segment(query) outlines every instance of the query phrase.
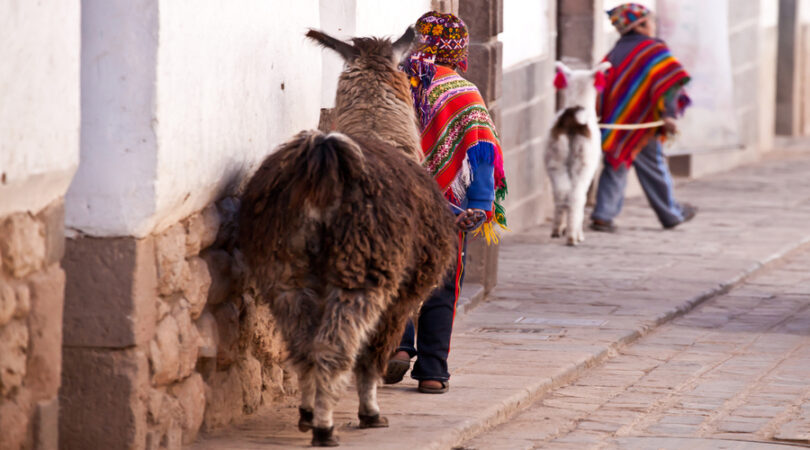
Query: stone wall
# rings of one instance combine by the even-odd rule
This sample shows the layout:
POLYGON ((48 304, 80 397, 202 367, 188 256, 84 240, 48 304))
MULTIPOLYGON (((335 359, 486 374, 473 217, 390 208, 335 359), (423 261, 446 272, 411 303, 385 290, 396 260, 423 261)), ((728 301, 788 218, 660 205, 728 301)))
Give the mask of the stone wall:
POLYGON ((810 74, 810 28, 810 0, 779 0, 778 53, 778 63, 775 128, 778 134, 785 136, 810 136, 810 90, 807 79, 810 74))
MULTIPOLYGON (((458 15, 467 25, 470 36, 468 67, 464 77, 477 86, 498 128, 501 127, 501 110, 500 103, 502 80, 502 61, 503 49, 502 44, 498 39, 498 34, 503 31, 503 0, 458 0, 458 15)), ((487 246, 483 238, 478 238, 468 238, 465 272, 465 284, 475 283, 483 286, 485 292, 489 292, 497 283, 498 246, 487 246)), ((444 7, 452 10, 456 5, 451 2, 445 2, 444 7)), ((511 176, 507 171, 507 177, 511 176)))
POLYGON ((544 167, 542 142, 553 120, 556 107, 556 93, 553 87, 556 33, 556 2, 549 0, 547 10, 548 36, 543 39, 549 47, 537 55, 504 69, 503 78, 503 95, 501 101, 501 134, 504 153, 504 161, 509 183, 509 194, 506 205, 510 227, 517 230, 525 229, 545 221, 552 205, 550 189, 544 167))
POLYGON ((65 276, 60 264, 64 249, 64 218, 63 199, 58 199, 37 214, 19 212, 0 218, 0 449, 57 449, 57 442, 59 402, 57 396, 60 383, 63 294, 65 276))
POLYGON ((763 87, 759 85, 759 55, 760 25, 759 21, 760 7, 760 0, 734 0, 728 7, 729 45, 731 56, 732 71, 734 90, 734 103, 737 115, 738 127, 742 144, 746 146, 757 146, 759 142, 760 128, 754 125, 759 124, 760 100, 758 93, 763 87))
POLYGON ((256 411, 260 405, 277 401, 293 387, 281 367, 283 350, 267 305, 256 303, 252 297, 241 290, 242 268, 238 252, 232 246, 233 219, 238 207, 238 201, 230 196, 217 205, 211 205, 155 237, 155 249, 158 281, 157 320, 155 335, 149 342, 150 386, 147 408, 149 430, 147 445, 156 443, 172 448, 177 440, 187 444, 193 441, 200 427, 215 428, 230 423, 233 419, 256 411))
POLYGON ((282 367, 283 350, 267 305, 258 303, 242 289, 242 266, 238 251, 233 247, 234 221, 239 201, 229 196, 161 232, 144 238, 101 239, 81 236, 68 241, 65 335, 65 361, 62 396, 61 444, 64 449, 109 448, 175 449, 194 440, 200 430, 221 427, 263 405, 280 401, 296 387, 282 367), (104 428, 86 426, 104 423, 104 428))
POLYGON ((738 126, 741 147, 697 152, 686 155, 678 155, 670 158, 673 173, 696 177, 727 170, 742 164, 754 162, 773 146, 776 88, 776 63, 777 39, 775 27, 763 16, 767 13, 761 0, 734 0, 728 4, 728 35, 731 60, 734 110, 738 126))

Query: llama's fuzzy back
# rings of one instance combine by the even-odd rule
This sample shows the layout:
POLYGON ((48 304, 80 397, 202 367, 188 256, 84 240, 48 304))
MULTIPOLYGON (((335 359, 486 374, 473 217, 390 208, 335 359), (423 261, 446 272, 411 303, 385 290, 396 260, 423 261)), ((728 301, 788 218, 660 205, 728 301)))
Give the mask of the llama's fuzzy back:
MULTIPOLYGON (((374 139, 327 138, 321 132, 304 132, 283 146, 265 160, 246 188, 240 214, 240 245, 262 296, 274 306, 274 299, 290 290, 307 290, 313 306, 285 305, 282 311, 274 307, 274 313, 295 315, 316 307, 335 290, 368 292, 369 301, 390 302, 406 296, 412 304, 402 307, 413 311, 440 280, 456 254, 453 217, 435 182, 423 168, 405 156, 401 151, 374 139), (315 141, 334 147, 331 151, 310 148, 315 141), (318 173, 326 173, 320 182, 316 180, 318 173), (359 158, 356 149, 362 149, 359 158)), ((376 346, 391 346, 393 330, 383 330, 385 335, 376 346)), ((397 331, 401 333, 401 317, 395 317, 397 331)), ((296 328, 305 324, 285 319, 296 328)), ((301 332, 292 328, 289 333, 301 332)))

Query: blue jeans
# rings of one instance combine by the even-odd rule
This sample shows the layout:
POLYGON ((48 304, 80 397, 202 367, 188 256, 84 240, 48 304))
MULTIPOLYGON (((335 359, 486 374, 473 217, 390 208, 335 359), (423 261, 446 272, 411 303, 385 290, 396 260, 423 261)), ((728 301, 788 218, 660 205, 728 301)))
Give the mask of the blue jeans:
POLYGON ((418 320, 418 333, 415 329, 413 322, 409 320, 397 351, 406 351, 411 357, 418 356, 411 372, 412 378, 419 380, 434 380, 447 381, 450 376, 448 369, 447 359, 449 355, 451 336, 457 300, 459 295, 464 275, 464 265, 466 250, 466 236, 462 235, 460 239, 459 251, 456 264, 451 266, 440 285, 432 291, 429 297, 423 304, 420 310, 418 320))
MULTIPOLYGON (((683 221, 683 213, 682 206, 675 200, 673 183, 660 141, 653 138, 641 151, 636 157, 633 162, 638 178, 650 205, 655 212, 661 224, 666 227, 671 227, 683 221)), ((599 180, 596 205, 591 215, 592 219, 603 221, 612 221, 622 209, 628 169, 624 164, 615 170, 606 161, 599 180)))

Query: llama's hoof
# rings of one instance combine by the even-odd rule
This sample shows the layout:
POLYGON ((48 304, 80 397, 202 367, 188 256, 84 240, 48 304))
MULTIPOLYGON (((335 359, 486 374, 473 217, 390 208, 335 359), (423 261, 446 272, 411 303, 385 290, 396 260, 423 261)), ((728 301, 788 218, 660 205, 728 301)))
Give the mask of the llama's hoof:
POLYGON ((313 424, 314 416, 313 412, 299 407, 299 418, 298 427, 299 431, 304 432, 308 431, 313 428, 313 424))
POLYGON ((569 237, 567 241, 567 245, 570 246, 575 246, 579 243, 578 242, 574 237, 569 237))
POLYGON ((561 237, 561 233, 557 231, 552 231, 551 236, 551 238, 557 238, 561 237))
POLYGON ((334 426, 328 428, 323 428, 313 427, 312 430, 313 435, 311 443, 312 447, 334 447, 339 446, 338 440, 336 438, 333 434, 334 426))
POLYGON ((369 428, 384 428, 389 426, 388 418, 378 415, 380 414, 371 415, 357 414, 360 421, 358 427, 362 429, 369 428))

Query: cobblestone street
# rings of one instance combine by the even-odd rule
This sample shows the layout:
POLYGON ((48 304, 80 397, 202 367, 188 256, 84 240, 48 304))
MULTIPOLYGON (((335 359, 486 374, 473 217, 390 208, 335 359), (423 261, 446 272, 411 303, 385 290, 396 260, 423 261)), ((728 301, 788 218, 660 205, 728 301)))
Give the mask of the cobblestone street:
MULTIPOLYGON (((506 237, 501 248, 498 286, 485 301, 459 308, 450 355, 451 387, 447 394, 430 396, 417 393, 413 379, 379 389, 380 406, 392 425, 383 431, 356 429, 357 396, 350 388, 341 399, 334 419, 342 447, 386 449, 519 448, 613 446, 623 448, 665 448, 702 447, 693 437, 733 439, 782 439, 785 444, 807 440, 810 309, 810 276, 808 272, 810 232, 810 154, 793 153, 677 186, 678 197, 702 208, 694 221, 670 231, 662 231, 643 197, 630 199, 618 221, 618 234, 586 233, 586 242, 575 249, 550 238, 548 225, 506 237)), ((195 449, 252 449, 306 447, 310 437, 296 431, 297 399, 288 397, 288 403, 263 410, 232 428, 209 433, 191 447, 195 449)), ((703 448, 755 448, 760 442, 743 447, 741 441, 709 441, 703 448)))
POLYGON ((621 350, 604 364, 587 372, 570 385, 554 390, 506 424, 464 444, 469 449, 604 448, 738 448, 759 448, 745 441, 781 442, 810 444, 810 274, 810 250, 806 249, 779 266, 758 275, 729 293, 706 303, 621 350))

